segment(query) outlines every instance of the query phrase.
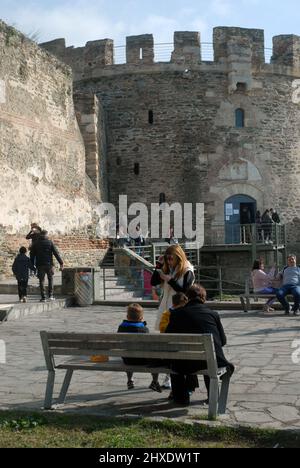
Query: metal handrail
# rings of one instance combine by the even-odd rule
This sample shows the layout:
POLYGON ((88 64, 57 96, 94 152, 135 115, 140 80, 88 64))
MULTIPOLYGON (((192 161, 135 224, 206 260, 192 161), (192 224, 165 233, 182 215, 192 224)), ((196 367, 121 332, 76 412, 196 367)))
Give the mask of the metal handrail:
MULTIPOLYGON (((228 293, 232 294, 234 293, 239 294, 244 292, 244 280, 242 284, 225 278, 223 272, 224 268, 219 266, 211 267, 202 267, 196 267, 195 270, 196 281, 198 281, 205 285, 207 291, 216 293, 222 301, 224 294, 228 293), (207 270, 216 271, 216 277, 205 275, 201 275, 201 270, 207 270), (210 285, 215 283, 215 287, 211 287, 210 285)), ((106 266, 101 268, 103 285, 103 294, 104 300, 106 300, 108 291, 119 291, 124 289, 124 286, 117 286, 119 285, 111 286, 109 283, 116 280, 115 269, 117 269, 119 274, 118 279, 122 278, 122 273, 131 275, 135 276, 135 281, 140 274, 139 278, 141 281, 141 273, 145 270, 141 265, 139 267, 132 265, 129 267, 112 267, 106 266), (115 272, 107 275, 107 270, 113 271, 115 272)), ((139 290, 143 288, 142 284, 136 289, 139 290)), ((250 273, 245 271, 245 277, 250 273)), ((131 285, 134 286, 133 278, 131 285)), ((226 269, 228 273, 228 268, 226 268, 226 269)))
MULTIPOLYGON (((174 43, 168 42, 164 42, 160 43, 154 43, 154 62, 171 62, 171 56, 174 50, 174 43)), ((210 42, 201 42, 200 46, 201 48, 201 60, 203 61, 214 62, 214 44, 210 42)), ((126 45, 118 45, 114 46, 114 50, 115 64, 126 64, 126 45)), ((265 57, 265 63, 270 63, 273 53, 273 48, 263 48, 265 57)), ((199 57, 200 59, 200 52, 199 57)))

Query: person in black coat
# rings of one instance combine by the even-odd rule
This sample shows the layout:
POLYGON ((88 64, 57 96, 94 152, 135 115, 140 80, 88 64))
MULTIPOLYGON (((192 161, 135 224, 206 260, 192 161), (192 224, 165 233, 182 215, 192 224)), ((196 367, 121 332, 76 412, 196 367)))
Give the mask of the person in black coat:
POLYGON ((27 302, 27 289, 29 277, 29 270, 34 272, 35 270, 34 266, 29 258, 26 254, 28 250, 24 247, 21 247, 17 256, 14 261, 12 266, 12 270, 17 279, 18 285, 18 290, 19 298, 21 302, 27 302))
POLYGON ((33 245, 37 240, 38 240, 40 235, 42 231, 42 228, 36 223, 32 223, 31 225, 31 229, 29 233, 27 234, 26 238, 27 240, 31 240, 33 245))
MULTIPOLYGON (((186 293, 189 300, 188 304, 182 308, 171 311, 170 321, 165 333, 212 334, 214 343, 217 361, 219 367, 226 367, 231 374, 234 372, 234 366, 226 358, 222 349, 226 344, 226 338, 220 318, 217 312, 211 310, 205 305, 206 299, 206 291, 201 285, 193 285, 186 293)), ((171 374, 172 390, 173 398, 175 402, 188 405, 190 401, 190 392, 197 386, 195 382, 195 377, 190 375, 198 370, 206 369, 207 365, 205 361, 173 361, 170 368, 179 374, 171 374)), ((209 396, 209 377, 204 376, 205 385, 209 396)))
POLYGON ((53 262, 53 255, 60 265, 60 270, 63 271, 63 262, 56 247, 53 243, 47 236, 48 235, 47 231, 42 231, 38 238, 32 245, 30 253, 31 262, 36 265, 38 272, 38 276, 40 284, 41 296, 41 302, 45 302, 46 298, 45 291, 45 277, 47 274, 48 282, 48 289, 49 299, 53 301, 53 277, 54 273, 53 262))

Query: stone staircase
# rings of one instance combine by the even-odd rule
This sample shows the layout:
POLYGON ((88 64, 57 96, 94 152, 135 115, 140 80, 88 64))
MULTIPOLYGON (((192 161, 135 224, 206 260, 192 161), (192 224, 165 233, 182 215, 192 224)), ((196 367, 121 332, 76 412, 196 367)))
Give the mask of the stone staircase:
POLYGON ((96 300, 119 301, 140 301, 146 299, 151 299, 151 297, 145 295, 143 284, 142 272, 136 271, 136 265, 125 267, 122 272, 122 267, 115 265, 115 253, 109 250, 100 265, 101 270, 100 273, 100 292, 99 297, 96 290, 96 300))

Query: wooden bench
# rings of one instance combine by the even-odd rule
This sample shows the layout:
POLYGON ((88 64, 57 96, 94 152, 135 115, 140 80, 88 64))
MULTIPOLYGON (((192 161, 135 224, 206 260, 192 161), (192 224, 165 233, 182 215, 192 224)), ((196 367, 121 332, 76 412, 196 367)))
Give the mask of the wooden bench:
POLYGON ((211 378, 210 384, 209 407, 208 414, 210 419, 215 419, 218 414, 224 414, 226 410, 227 399, 230 380, 230 375, 225 368, 218 368, 215 353, 212 335, 171 334, 126 334, 116 333, 112 334, 104 333, 89 334, 67 333, 55 333, 43 331, 40 334, 48 373, 44 409, 51 409, 56 370, 67 370, 57 403, 62 404, 64 403, 71 380, 74 371, 95 371, 151 373, 171 373, 170 369, 164 366, 160 367, 153 367, 142 365, 125 365, 121 357, 174 360, 196 360, 207 361, 207 369, 198 371, 198 375, 207 375, 211 378), (90 355, 102 355, 110 357, 107 362, 95 363, 90 360, 90 355), (55 357, 68 357, 68 359, 56 364, 55 357), (219 392, 219 383, 222 387, 219 392))
MULTIPOLYGON (((276 298, 276 294, 264 294, 260 293, 250 292, 253 288, 251 277, 247 277, 245 280, 245 291, 240 297, 241 304, 244 311, 245 312, 247 312, 251 310, 251 298, 252 300, 253 298, 256 303, 260 298, 266 299, 266 301, 269 299, 276 298)), ((293 300, 293 296, 288 296, 288 298, 293 300)))

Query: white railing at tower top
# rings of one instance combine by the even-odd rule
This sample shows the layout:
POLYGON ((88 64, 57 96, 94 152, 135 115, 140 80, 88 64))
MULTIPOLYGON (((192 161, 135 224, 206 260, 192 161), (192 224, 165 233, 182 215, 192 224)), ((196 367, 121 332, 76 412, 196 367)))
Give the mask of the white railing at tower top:
MULTIPOLYGON (((173 43, 158 43, 154 45, 154 62, 170 62, 172 53, 174 49, 173 43)), ((201 53, 202 61, 214 61, 214 56, 213 43, 203 42, 201 44, 201 53)), ((114 56, 115 64, 126 64, 126 46, 123 45, 119 46, 114 46, 114 56)), ((272 55, 272 48, 264 48, 265 56, 265 62, 270 63, 272 55)))

